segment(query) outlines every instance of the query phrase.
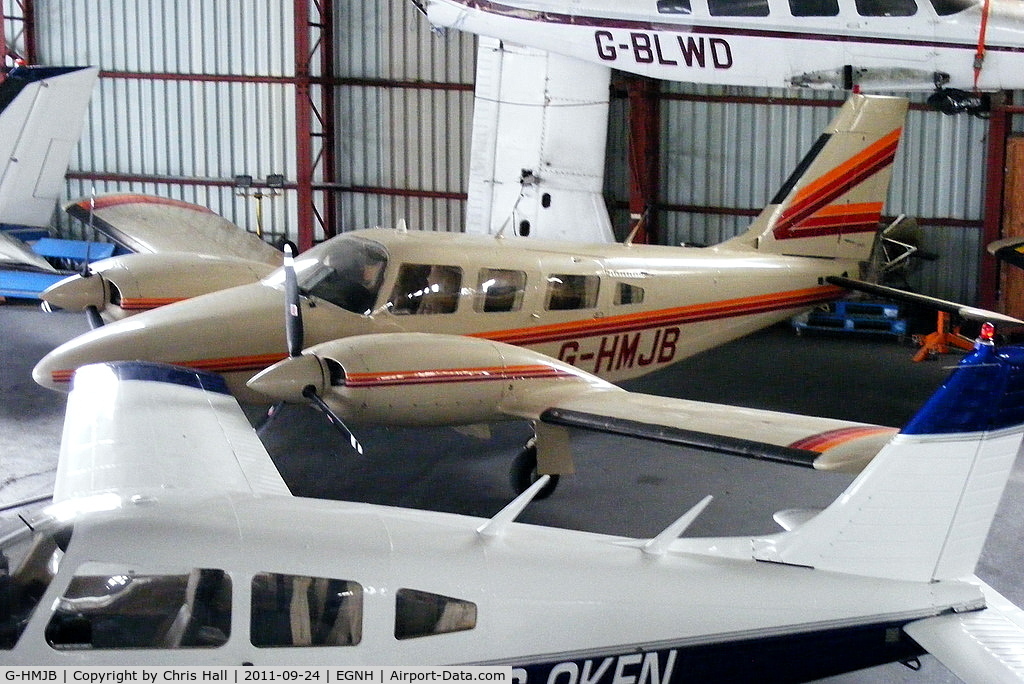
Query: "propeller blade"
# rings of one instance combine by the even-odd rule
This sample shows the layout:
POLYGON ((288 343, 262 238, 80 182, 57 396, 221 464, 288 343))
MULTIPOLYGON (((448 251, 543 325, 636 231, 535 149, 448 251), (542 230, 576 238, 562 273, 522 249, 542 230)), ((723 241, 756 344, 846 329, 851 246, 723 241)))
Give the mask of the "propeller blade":
POLYGON ((303 396, 309 400, 327 416, 329 420, 343 435, 347 437, 352 448, 360 455, 364 454, 362 446, 352 432, 319 395, 311 384, 303 390, 303 396))
POLYGON ((94 305, 88 305, 85 309, 87 320, 91 329, 96 329, 103 326, 104 322, 100 315, 98 308, 94 305))
POLYGON ((303 348, 303 340, 304 334, 297 280, 294 268, 294 262, 290 245, 285 244, 284 249, 285 298, 286 303, 285 327, 288 353, 292 358, 300 355, 303 348))

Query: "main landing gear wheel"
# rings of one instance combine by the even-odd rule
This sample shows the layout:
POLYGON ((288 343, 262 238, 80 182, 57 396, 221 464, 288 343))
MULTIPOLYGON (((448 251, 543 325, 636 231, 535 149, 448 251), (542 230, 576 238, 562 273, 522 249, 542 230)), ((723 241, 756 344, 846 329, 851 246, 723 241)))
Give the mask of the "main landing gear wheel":
MULTIPOLYGON (((513 461, 510 473, 510 482, 512 487, 518 495, 531 486, 540 476, 537 471, 537 451, 535 443, 535 438, 531 438, 513 461)), ((535 499, 544 499, 550 496, 557 487, 559 480, 559 475, 551 475, 549 483, 540 490, 535 499)))

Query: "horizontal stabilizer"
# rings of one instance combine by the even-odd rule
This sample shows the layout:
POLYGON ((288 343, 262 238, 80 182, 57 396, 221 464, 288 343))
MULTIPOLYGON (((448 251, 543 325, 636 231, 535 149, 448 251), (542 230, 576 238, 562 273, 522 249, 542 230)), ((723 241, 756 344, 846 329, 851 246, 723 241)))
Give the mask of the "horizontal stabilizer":
POLYGON ((913 622, 904 627, 905 632, 967 684, 991 684, 1001 682, 1024 682, 1024 612, 989 586, 975 578, 982 588, 987 604, 986 609, 960 614, 947 614, 913 622))
POLYGON ((220 376, 161 364, 137 362, 117 362, 84 366, 77 371, 68 401, 54 495, 54 502, 101 493, 132 495, 143 492, 156 493, 172 489, 206 493, 291 494, 264 447, 220 376))
POLYGON ((998 259, 1015 266, 1024 269, 1024 237, 1009 237, 990 243, 987 247, 987 251, 998 259))
POLYGON ((829 283, 852 290, 860 291, 896 301, 920 305, 956 315, 966 320, 1008 325, 1024 325, 1024 321, 1016 318, 992 311, 969 306, 946 300, 881 285, 860 280, 836 276, 832 276, 825 278, 829 283))

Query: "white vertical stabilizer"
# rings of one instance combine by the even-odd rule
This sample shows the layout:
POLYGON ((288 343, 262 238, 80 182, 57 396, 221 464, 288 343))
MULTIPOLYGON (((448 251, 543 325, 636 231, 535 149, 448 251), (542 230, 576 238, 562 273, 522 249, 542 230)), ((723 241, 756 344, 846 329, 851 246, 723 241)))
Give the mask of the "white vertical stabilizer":
POLYGON ((467 233, 517 235, 595 243, 615 241, 602 193, 607 133, 610 69, 487 38, 479 39, 475 103, 466 224, 467 233))
POLYGON ((0 223, 21 226, 48 226, 63 189, 64 179, 71 153, 81 134, 85 114, 99 71, 95 67, 20 67, 13 70, 0 88, 0 183, 0 223))
POLYGON ((924 582, 961 578, 972 574, 1021 445, 1024 426, 1024 352, 1018 348, 995 349, 982 344, 977 351, 969 355, 914 419, 880 452, 840 498, 820 514, 793 531, 754 542, 757 559, 868 576, 924 582))

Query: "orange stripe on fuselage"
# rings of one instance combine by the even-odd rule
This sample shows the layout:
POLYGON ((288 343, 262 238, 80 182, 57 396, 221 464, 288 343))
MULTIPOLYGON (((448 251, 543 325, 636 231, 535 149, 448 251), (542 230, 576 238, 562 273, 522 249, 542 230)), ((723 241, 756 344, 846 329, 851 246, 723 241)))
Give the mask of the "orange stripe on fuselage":
MULTIPOLYGON (((846 290, 833 286, 823 286, 668 309, 542 326, 470 334, 466 336, 493 340, 521 346, 618 333, 649 330, 671 326, 808 306, 834 299, 842 295, 846 290)), ((261 370, 286 357, 285 353, 171 362, 177 365, 218 373, 254 371, 261 370)), ((51 375, 53 383, 68 383, 74 373, 72 369, 54 371, 51 375)))
POLYGON ((362 389, 411 385, 479 382, 486 381, 504 381, 512 379, 543 378, 576 377, 574 373, 567 370, 539 364, 504 367, 470 368, 461 368, 353 373, 346 374, 344 383, 346 387, 362 389))
POLYGON ((679 325, 806 306, 834 299, 842 295, 845 290, 831 286, 824 286, 787 292, 762 295, 647 312, 564 323, 507 330, 476 333, 468 335, 521 346, 617 333, 647 330, 674 325, 679 325))
POLYGON ((788 445, 790 448, 803 449, 820 453, 849 442, 868 437, 884 434, 895 434, 899 431, 894 428, 875 426, 860 426, 856 427, 841 428, 824 432, 804 438, 788 445))
POLYGON ((118 305, 122 310, 143 311, 154 309, 180 301, 186 298, 122 298, 118 305))

